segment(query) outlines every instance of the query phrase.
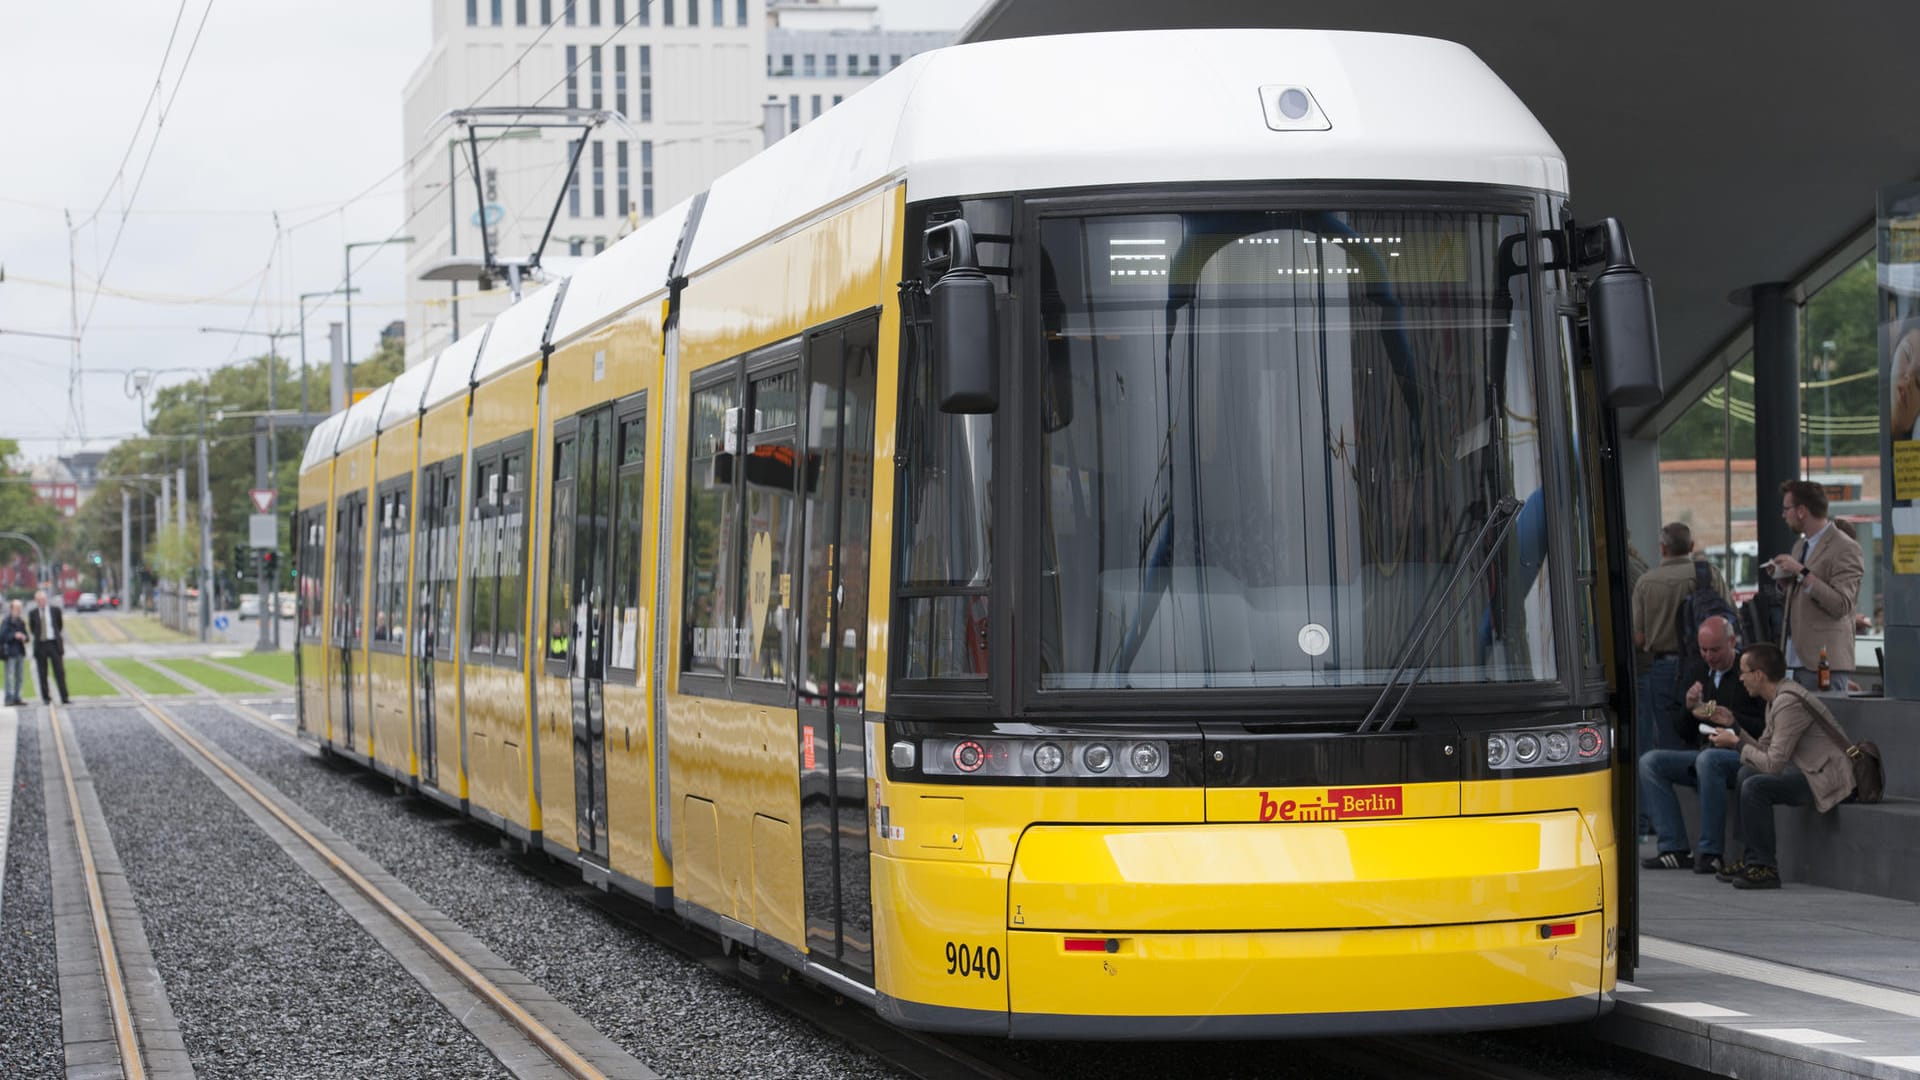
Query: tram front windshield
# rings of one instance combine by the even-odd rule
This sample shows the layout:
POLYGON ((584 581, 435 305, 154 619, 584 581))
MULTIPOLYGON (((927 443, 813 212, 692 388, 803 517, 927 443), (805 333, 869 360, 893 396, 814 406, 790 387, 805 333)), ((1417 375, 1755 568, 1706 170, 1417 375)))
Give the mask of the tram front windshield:
POLYGON ((1523 501, 1518 520, 1486 574, 1451 594, 1460 610, 1432 629, 1429 682, 1528 682, 1555 679, 1531 291, 1525 269, 1527 219, 1513 214, 1436 211, 1228 211, 1043 218, 1041 282, 1045 348, 1040 377, 1040 678, 1043 691, 1381 685, 1502 495, 1523 501))

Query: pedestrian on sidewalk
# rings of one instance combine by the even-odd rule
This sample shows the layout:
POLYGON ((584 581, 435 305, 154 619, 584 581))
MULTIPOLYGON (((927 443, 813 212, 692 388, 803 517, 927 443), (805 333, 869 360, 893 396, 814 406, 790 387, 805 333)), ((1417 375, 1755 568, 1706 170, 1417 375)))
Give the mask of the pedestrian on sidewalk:
POLYGON ((4 706, 18 706, 23 704, 21 694, 26 655, 30 638, 21 600, 11 600, 6 616, 0 620, 0 659, 4 660, 5 672, 4 691, 4 706))
POLYGON ((67 704, 69 700, 64 668, 64 622, 61 608, 49 605, 45 590, 36 591, 34 608, 28 612, 28 625, 33 641, 33 650, 43 703, 51 706, 53 685, 48 682, 49 664, 59 691, 61 704, 67 704))
POLYGON ((1844 689, 1855 666, 1854 616, 1864 571, 1862 546, 1828 518, 1829 501, 1824 487, 1811 481, 1789 481, 1782 484, 1782 516, 1788 526, 1803 537, 1791 555, 1777 555, 1771 561, 1771 574, 1785 589, 1785 662, 1792 677, 1808 689, 1818 689, 1818 669, 1823 659, 1836 680, 1834 689, 1844 689))
POLYGON ((1743 889, 1775 889, 1780 887, 1773 812, 1775 805, 1804 806, 1810 802, 1823 814, 1852 796, 1855 785, 1844 734, 1822 702, 1812 692, 1788 678, 1784 654, 1771 644, 1750 646, 1740 658, 1741 681, 1749 693, 1768 702, 1765 728, 1758 740, 1737 727, 1717 729, 1709 739, 1716 748, 1739 750, 1742 768, 1738 777, 1744 859, 1721 870, 1720 877, 1743 889))
POLYGON ((1735 723, 1756 739, 1764 733, 1764 702, 1748 693, 1738 674, 1739 651, 1732 622, 1722 613, 1703 619, 1696 632, 1698 656, 1682 669, 1685 709, 1678 717, 1684 730, 1674 733, 1689 749, 1652 749, 1641 755, 1639 763, 1640 789, 1654 823, 1658 841, 1658 853, 1642 860, 1643 869, 1690 869, 1699 874, 1717 873, 1721 868, 1728 796, 1741 765, 1738 751, 1709 746, 1698 729, 1702 722, 1723 727, 1735 723), (1697 847, 1690 853, 1675 785, 1697 787, 1700 832, 1697 847))

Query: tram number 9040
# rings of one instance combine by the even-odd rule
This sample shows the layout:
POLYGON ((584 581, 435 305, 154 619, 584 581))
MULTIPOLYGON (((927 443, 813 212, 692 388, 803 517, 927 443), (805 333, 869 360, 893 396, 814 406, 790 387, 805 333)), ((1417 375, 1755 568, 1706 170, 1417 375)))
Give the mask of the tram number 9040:
POLYGON ((945 947, 947 974, 965 977, 974 977, 997 981, 1001 976, 1001 958, 998 949, 949 941, 945 947))

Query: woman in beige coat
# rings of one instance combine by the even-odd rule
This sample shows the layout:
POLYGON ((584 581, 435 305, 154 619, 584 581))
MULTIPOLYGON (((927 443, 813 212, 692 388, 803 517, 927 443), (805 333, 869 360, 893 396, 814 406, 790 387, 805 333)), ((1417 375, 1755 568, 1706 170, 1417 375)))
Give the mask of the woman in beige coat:
POLYGON ((1743 889, 1780 888, 1773 809, 1776 805, 1803 806, 1811 802, 1821 814, 1852 796, 1855 783, 1844 743, 1836 739, 1839 728, 1821 701, 1798 683, 1788 680, 1784 656, 1776 646, 1762 643, 1749 646, 1740 658, 1740 679, 1750 694, 1768 702, 1765 727, 1758 740, 1736 727, 1719 729, 1709 739, 1716 748, 1738 748, 1743 766, 1738 778, 1744 858, 1720 871, 1719 878, 1743 889))

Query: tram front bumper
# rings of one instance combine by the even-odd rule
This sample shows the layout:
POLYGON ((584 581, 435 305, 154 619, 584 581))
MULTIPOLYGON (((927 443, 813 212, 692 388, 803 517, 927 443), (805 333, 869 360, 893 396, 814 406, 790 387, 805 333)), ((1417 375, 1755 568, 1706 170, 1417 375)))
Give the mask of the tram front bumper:
POLYGON ((1563 812, 1389 821, 1141 826, 1036 826, 1025 830, 1006 878, 1004 1013, 883 998, 882 1013, 911 1026, 1039 1038, 1246 1038, 1477 1029, 1591 1019, 1609 1006, 1614 967, 1610 848, 1602 852, 1579 813, 1563 812))
POLYGON ((1299 1021, 1299 1032, 1495 1026, 1595 1015, 1607 958, 1606 879, 1600 852, 1579 813, 1565 812, 1384 821, 1097 827, 1040 825, 1022 836, 1008 889, 1008 1005, 1014 1033, 1038 1037, 1107 1036, 1133 1031, 1148 1017, 1159 1034, 1284 1034, 1299 1021), (1104 939, 1102 951, 1091 951, 1089 939, 1104 939))

